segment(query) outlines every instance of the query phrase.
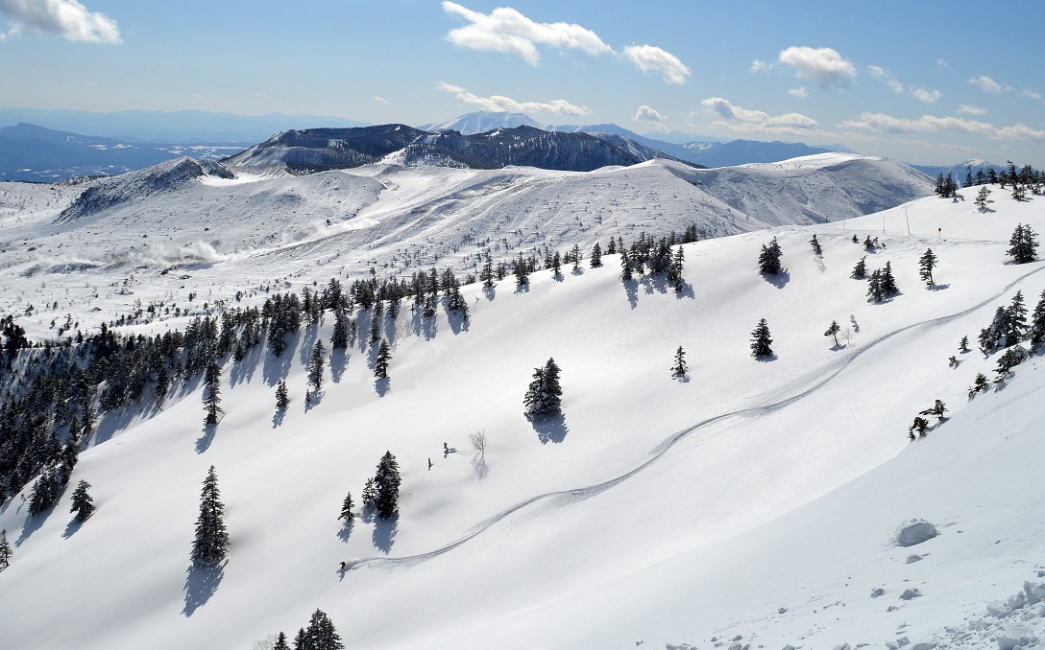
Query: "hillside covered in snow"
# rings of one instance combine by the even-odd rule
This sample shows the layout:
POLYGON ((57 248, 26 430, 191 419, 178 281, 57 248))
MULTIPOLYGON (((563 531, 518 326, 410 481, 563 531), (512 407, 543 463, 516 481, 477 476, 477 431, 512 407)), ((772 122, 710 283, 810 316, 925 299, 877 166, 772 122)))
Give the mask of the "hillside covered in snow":
MULTIPOLYGON (((927 197, 926 179, 889 160, 824 153, 782 163, 703 171, 663 160, 578 174, 516 168, 493 171, 373 166, 301 176, 222 175, 187 165, 149 196, 123 196, 119 185, 90 185, 111 201, 93 211, 64 187, 0 185, 0 309, 37 341, 112 324, 112 337, 185 333, 195 317, 216 319, 204 372, 179 348, 163 392, 150 374, 139 397, 121 400, 109 388, 135 379, 117 371, 86 400, 96 417, 54 505, 31 517, 33 481, 2 502, 0 517, 14 555, 0 575, 0 646, 16 648, 270 648, 279 630, 292 636, 318 607, 329 615, 349 648, 859 648, 1026 648, 1045 643, 1045 519, 1041 396, 1045 381, 1037 336, 1045 336, 1045 262, 1014 263, 1007 251, 1016 226, 1044 230, 1040 195, 1017 201, 996 184, 982 209, 973 204, 979 188, 960 189, 956 200, 927 197), (215 467, 229 536, 227 557, 203 569, 190 560, 202 480, 215 467), (402 480, 396 516, 338 520, 347 491, 358 500, 386 451, 396 456, 402 480), (528 256, 536 267, 523 285, 514 276, 431 287, 409 274, 432 266, 481 275, 486 250, 502 261, 528 256), (526 418, 523 394, 550 357, 561 369, 561 411, 526 418), (659 237, 692 225, 712 237, 669 247, 670 271, 656 274, 659 237), (75 485, 87 480, 97 511, 80 523, 69 512, 75 485), (368 288, 394 276, 422 293, 378 301, 368 288), (752 358, 752 331, 764 318, 772 352, 752 358), (544 270, 545 252, 567 253, 576 244, 583 257, 544 270), (222 416, 204 424, 210 386, 219 388, 222 416), (331 299, 330 278, 357 287, 346 303, 331 299), (759 273, 759 264, 776 241, 780 272, 759 273), (225 311, 253 324, 216 327, 225 311), (936 256, 930 280, 922 274, 927 248, 936 256), (290 405, 277 409, 275 391, 286 384, 290 405), (687 362, 684 374, 671 372, 680 346, 687 362), (877 285, 888 268, 898 291, 877 285)), ((39 347, 7 355, 9 378, 64 357, 39 347)), ((90 342, 114 362, 152 349, 140 338, 90 342)), ((59 421, 82 408, 81 384, 73 382, 59 421)), ((7 380, 10 391, 31 391, 29 384, 7 380)), ((197 320, 190 341, 208 340, 197 320)))

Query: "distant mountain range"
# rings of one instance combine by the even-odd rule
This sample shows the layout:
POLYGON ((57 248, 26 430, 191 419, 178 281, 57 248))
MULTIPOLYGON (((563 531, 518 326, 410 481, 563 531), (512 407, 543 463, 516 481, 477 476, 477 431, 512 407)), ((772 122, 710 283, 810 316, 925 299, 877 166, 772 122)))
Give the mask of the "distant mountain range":
POLYGON ((280 131, 294 128, 362 126, 366 123, 333 116, 271 114, 257 115, 241 115, 195 110, 169 111, 137 111, 98 112, 5 107, 0 109, 0 126, 25 122, 56 130, 96 135, 124 142, 139 143, 152 143, 238 145, 246 146, 259 142, 280 131))
POLYGON ((913 167, 933 178, 937 177, 941 173, 946 176, 950 172, 958 181, 961 185, 970 169, 973 176, 982 169, 985 173, 992 168, 997 172, 1002 170, 1005 166, 983 160, 975 159, 970 159, 951 166, 911 165, 913 167))
POLYGON ((194 145, 133 143, 119 140, 48 129, 28 123, 20 123, 0 129, 0 180, 19 180, 46 182, 79 176, 114 175, 154 165, 173 158, 189 155, 197 158, 215 160, 226 157, 243 148, 230 145, 194 145))
POLYGON ((538 128, 544 128, 537 122, 523 113, 479 111, 465 114, 453 119, 438 123, 430 123, 417 127, 426 131, 441 131, 454 130, 466 135, 481 133, 500 128, 512 128, 520 126, 528 126, 538 128))

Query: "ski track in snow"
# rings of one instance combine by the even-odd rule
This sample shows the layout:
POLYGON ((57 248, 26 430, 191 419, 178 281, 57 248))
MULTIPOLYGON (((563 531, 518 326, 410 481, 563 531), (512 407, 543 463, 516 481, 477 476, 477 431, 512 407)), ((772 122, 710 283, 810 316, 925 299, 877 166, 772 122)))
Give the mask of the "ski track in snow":
POLYGON ((772 413, 801 400, 818 391, 845 371, 851 364, 865 353, 883 343, 913 329, 940 325, 970 314, 998 299, 1028 278, 1045 270, 1045 266, 1041 266, 1016 278, 995 294, 961 311, 908 325, 874 339, 866 345, 855 350, 836 363, 837 367, 813 385, 800 393, 766 404, 748 407, 710 417, 677 432, 656 447, 648 458, 632 469, 599 483, 570 489, 539 494, 516 504, 490 517, 481 523, 470 533, 446 545, 427 552, 407 556, 391 557, 374 556, 345 562, 345 571, 373 565, 394 565, 415 564, 440 556, 461 546, 515 513, 535 503, 563 498, 567 503, 579 498, 588 498, 611 488, 642 472, 664 456, 669 451, 692 434, 711 425, 730 418, 772 413))

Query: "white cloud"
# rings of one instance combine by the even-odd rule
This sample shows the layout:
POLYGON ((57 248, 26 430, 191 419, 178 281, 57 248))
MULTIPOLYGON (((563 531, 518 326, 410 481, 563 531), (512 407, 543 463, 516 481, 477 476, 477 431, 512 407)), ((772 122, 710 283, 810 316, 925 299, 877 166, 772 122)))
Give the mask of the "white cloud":
POLYGON ((749 70, 752 74, 762 72, 768 72, 774 69, 775 65, 771 63, 756 58, 749 67, 749 70))
POLYGON ((944 69, 950 68, 950 64, 944 59, 940 57, 937 61, 937 65, 942 68, 946 68, 944 69))
POLYGON ((637 110, 632 120, 642 122, 654 129, 661 132, 666 132, 670 130, 664 122, 666 117, 655 109, 647 105, 640 105, 637 110))
POLYGON ((852 128, 892 134, 933 133, 944 131, 966 133, 980 135, 993 139, 1024 139, 1045 140, 1045 130, 1037 130, 1022 124, 1000 127, 987 122, 957 117, 924 115, 918 118, 902 118, 880 113, 864 113, 856 120, 845 121, 840 125, 844 128, 852 128))
POLYGON ((91 12, 77 0, 0 0, 0 14, 4 15, 12 25, 6 36, 21 33, 45 33, 59 35, 70 41, 117 44, 122 42, 117 23, 107 16, 99 12, 91 12))
POLYGON ((375 95, 370 98, 373 102, 382 104, 386 105, 390 105, 391 103, 390 101, 383 97, 375 95))
POLYGON ((691 71, 676 57, 662 48, 650 45, 632 45, 624 48, 623 56, 633 63, 640 70, 645 73, 659 73, 667 83, 679 85, 684 84, 691 71))
POLYGON ((969 83, 978 87, 985 92, 996 94, 1010 91, 1011 87, 1002 85, 990 77, 987 76, 971 77, 969 83))
POLYGON ((856 74, 856 67, 833 48, 814 48, 803 46, 793 46, 779 52, 778 61, 793 68, 798 78, 816 81, 824 88, 841 87, 846 86, 856 74))
POLYGON ((477 50, 494 51, 516 55, 532 65, 539 63, 538 45, 545 45, 563 49, 576 49, 591 55, 609 53, 613 51, 595 32, 576 24, 564 23, 542 23, 534 21, 514 9, 506 7, 496 8, 488 14, 471 10, 454 2, 444 1, 441 6, 446 12, 464 18, 469 24, 451 30, 447 36, 450 42, 460 47, 477 50))
POLYGON ((798 98, 802 99, 806 98, 808 94, 807 90, 804 86, 802 87, 793 88, 788 90, 788 95, 798 98))
POLYGON ((1041 93, 1028 89, 1021 89, 1019 94, 1024 97, 1030 98, 1040 102, 1044 99, 1041 93))
POLYGON ((738 106, 721 97, 710 97, 702 100, 701 104, 708 110, 719 116, 720 120, 714 121, 714 125, 740 131, 758 131, 772 133, 794 133, 803 131, 817 126, 818 122, 810 117, 797 113, 789 113, 773 116, 763 111, 738 106))
POLYGON ((957 113, 962 114, 981 116, 987 114, 987 109, 971 105, 965 104, 961 104, 957 110, 957 113))
POLYGON ((910 93, 917 99, 922 102, 932 104, 938 101, 944 94, 940 91, 935 89, 929 90, 922 88, 911 88, 910 93))
POLYGON ((476 95, 461 87, 452 85, 445 82, 440 82, 436 85, 438 90, 454 94, 459 101, 480 106, 486 110, 508 112, 548 112, 566 115, 586 115, 591 111, 586 107, 576 105, 562 99, 555 99, 544 102, 524 101, 518 101, 509 97, 497 95, 486 97, 476 95))

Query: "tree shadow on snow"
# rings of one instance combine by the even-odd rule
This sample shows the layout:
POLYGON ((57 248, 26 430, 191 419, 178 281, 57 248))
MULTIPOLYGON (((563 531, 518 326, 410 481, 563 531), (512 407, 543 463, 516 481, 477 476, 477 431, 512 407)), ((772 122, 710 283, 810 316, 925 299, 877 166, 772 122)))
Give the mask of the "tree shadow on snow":
POLYGON ((263 369, 263 378, 267 386, 275 386, 280 380, 286 378, 293 360, 293 355, 300 337, 299 333, 284 335, 284 339, 287 343, 286 349, 278 358, 267 349, 265 351, 265 359, 263 369))
POLYGON ((543 444, 550 442, 559 443, 563 442, 568 432, 566 421, 564 414, 560 412, 554 414, 532 417, 530 420, 532 426, 538 435, 538 440, 543 444))
POLYGON ((15 542, 15 546, 20 546, 35 532, 42 526, 54 510, 54 505, 45 511, 35 516, 30 515, 26 518, 18 538, 15 542))
POLYGON ((390 390, 390 378, 380 378, 375 380, 374 385, 375 391, 379 397, 384 397, 390 390))
POLYGON ((215 437, 217 426, 216 424, 204 424, 201 436, 196 441, 195 446, 197 454, 202 454, 208 450, 215 437))
POLYGON ((779 289, 783 289, 790 281, 790 272, 786 269, 782 269, 778 274, 762 274, 762 276, 765 281, 779 289))
POLYGON ((273 415, 272 420, 272 427, 277 428, 282 425, 286 414, 287 408, 277 408, 273 415))
POLYGON ((496 287, 483 287, 482 292, 488 301, 493 301, 496 295, 496 287))
POLYGON ((928 289, 931 291, 942 291, 948 289, 951 285, 948 283, 941 284, 935 284, 928 289))
POLYGON ((485 455, 481 453, 476 453, 472 458, 471 462, 473 469, 480 480, 485 479, 489 472, 489 467, 485 459, 485 455))
POLYGON ((691 284, 683 280, 680 287, 675 288, 675 297, 680 300, 686 298, 695 299, 695 293, 691 284))
POLYGON ((631 309, 635 309, 637 307, 638 299, 638 282, 633 279, 631 280, 623 280, 622 284, 625 290, 629 304, 631 309))
POLYGON ((767 363, 772 362, 777 360, 778 358, 776 354, 771 354, 767 355, 762 355, 755 357, 755 360, 761 363, 767 363))
POLYGON ((372 541, 375 547, 387 555, 393 546, 398 529, 398 515, 394 515, 393 517, 386 519, 379 517, 374 518, 374 525, 372 535, 372 541))
POLYGON ((80 520, 78 517, 74 516, 68 523, 62 535, 63 539, 69 539, 80 529, 85 522, 80 520))
POLYGON ((205 605, 216 592, 224 576, 225 561, 216 566, 203 566, 192 563, 186 571, 184 606, 182 613, 187 617, 191 617, 197 609, 205 605))
POLYGON ((347 368, 348 362, 348 355, 345 349, 335 348, 331 351, 330 358, 330 370, 332 382, 336 384, 340 382, 347 368))
POLYGON ((469 329, 469 320, 464 318, 462 314, 459 311, 446 309, 446 318, 453 334, 457 335, 469 329))
POLYGON ((343 542, 347 542, 349 539, 354 528, 354 521, 349 521, 344 523, 342 527, 338 531, 337 535, 339 539, 343 542))

